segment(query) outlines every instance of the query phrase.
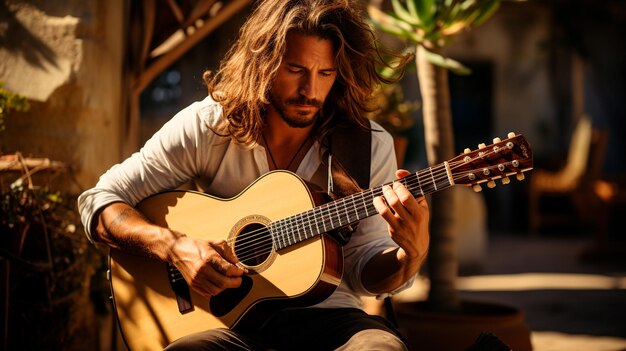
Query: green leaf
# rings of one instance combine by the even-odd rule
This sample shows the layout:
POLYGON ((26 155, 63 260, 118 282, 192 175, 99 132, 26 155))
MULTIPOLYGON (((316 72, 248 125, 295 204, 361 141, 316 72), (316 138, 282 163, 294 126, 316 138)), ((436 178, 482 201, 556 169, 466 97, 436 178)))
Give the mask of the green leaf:
POLYGON ((498 9, 500 5, 500 0, 486 0, 488 1, 483 1, 480 7, 479 13, 475 20, 473 21, 473 25, 479 25, 483 23, 493 15, 498 9))
MULTIPOLYGON (((409 12, 411 15, 417 17, 419 20, 419 15, 417 10, 416 5, 414 0, 407 0, 407 8, 409 12)), ((420 21, 421 23, 421 20, 420 21)))
POLYGON ((415 14, 411 14, 403 5, 399 0, 392 0, 392 5, 395 15, 401 20, 413 26, 419 27, 422 24, 419 18, 415 14))
POLYGON ((57 193, 51 193, 47 194, 47 199, 52 202, 54 203, 58 203, 62 202, 62 199, 59 192, 55 192, 57 193))
POLYGON ((462 75, 467 75, 471 73, 471 70, 457 61, 447 57, 445 57, 437 53, 424 49, 426 56, 427 60, 433 64, 447 69, 457 74, 462 75))
POLYGON ((435 16, 437 11, 436 0, 407 0, 414 2, 415 6, 418 16, 423 23, 426 30, 433 28, 435 22, 435 16))
POLYGON ((417 34, 414 32, 412 27, 407 23, 393 17, 383 12, 377 8, 372 6, 368 6, 368 11, 370 18, 375 25, 385 32, 403 38, 410 40, 414 42, 419 42, 421 41, 417 34))

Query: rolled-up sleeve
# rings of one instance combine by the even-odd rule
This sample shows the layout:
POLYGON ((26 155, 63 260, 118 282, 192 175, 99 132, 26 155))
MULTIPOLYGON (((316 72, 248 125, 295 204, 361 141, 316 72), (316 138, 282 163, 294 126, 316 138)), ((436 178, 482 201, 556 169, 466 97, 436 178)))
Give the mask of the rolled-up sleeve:
POLYGON ((123 202, 133 206, 147 197, 161 191, 174 188, 193 178, 208 160, 200 155, 202 150, 207 148, 213 134, 208 127, 210 118, 215 118, 222 112, 218 105, 209 103, 205 100, 191 105, 177 114, 169 121, 137 152, 121 163, 113 166, 101 176, 95 187, 84 192, 78 197, 78 207, 88 239, 93 242, 91 230, 96 219, 94 217, 98 210, 114 202, 123 202))

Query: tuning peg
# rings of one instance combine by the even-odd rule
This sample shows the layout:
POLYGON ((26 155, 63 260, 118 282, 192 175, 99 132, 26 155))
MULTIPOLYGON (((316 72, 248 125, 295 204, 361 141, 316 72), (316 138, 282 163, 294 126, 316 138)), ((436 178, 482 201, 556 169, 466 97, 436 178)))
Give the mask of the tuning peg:
POLYGON ((494 139, 493 137, 493 142, 494 144, 497 143, 501 142, 501 139, 499 137, 495 137, 494 139))
POLYGON ((464 151, 465 154, 467 154, 471 152, 472 151, 468 148, 465 148, 464 151))
POLYGON ((472 188, 473 188, 473 189, 476 193, 481 192, 482 188, 479 184, 474 184, 472 188))
POLYGON ((480 143, 478 146, 479 149, 482 149, 486 147, 486 144, 484 143, 480 143))
POLYGON ((508 138, 512 138, 516 136, 517 135, 513 132, 509 132, 507 136, 508 138))
POLYGON ((518 181, 521 181, 525 179, 525 175, 522 173, 517 173, 516 177, 518 181))
POLYGON ((492 188, 496 187, 496 185, 495 181, 491 180, 487 182, 487 186, 490 188, 492 188))
POLYGON ((503 177, 501 181, 503 185, 506 185, 510 183, 510 178, 508 176, 504 176, 506 177, 503 177))

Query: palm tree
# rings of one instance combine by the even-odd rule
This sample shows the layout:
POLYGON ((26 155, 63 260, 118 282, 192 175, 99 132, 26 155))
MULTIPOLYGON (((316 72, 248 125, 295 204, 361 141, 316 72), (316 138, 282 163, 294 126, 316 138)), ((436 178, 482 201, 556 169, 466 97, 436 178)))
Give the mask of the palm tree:
MULTIPOLYGON (((418 79, 421 93, 427 158, 430 165, 439 164, 454 157, 455 150, 450 105, 450 98, 448 82, 448 70, 461 74, 469 74, 469 70, 458 62, 444 56, 444 48, 456 34, 486 21, 499 8, 500 0, 391 0, 392 11, 386 13, 373 6, 369 6, 368 10, 371 20, 383 31, 407 40, 414 44, 418 79)), ((453 219, 450 208, 453 208, 454 195, 449 189, 431 197, 431 239, 428 268, 431 285, 429 292, 428 303, 430 309, 442 311, 452 311, 460 309, 461 303, 454 283, 458 272, 456 256, 455 234, 452 229, 453 219)))

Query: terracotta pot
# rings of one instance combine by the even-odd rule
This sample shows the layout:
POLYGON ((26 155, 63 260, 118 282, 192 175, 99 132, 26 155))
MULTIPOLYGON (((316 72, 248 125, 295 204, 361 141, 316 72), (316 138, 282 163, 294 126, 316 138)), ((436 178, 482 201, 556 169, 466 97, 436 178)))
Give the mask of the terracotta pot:
POLYGON ((525 323, 523 312, 511 306, 480 302, 463 301, 461 311, 447 313, 429 311, 425 302, 404 302, 394 304, 400 329, 407 338, 412 350, 428 351, 432 350, 443 351, 464 351, 473 344, 481 333, 492 333, 515 351, 531 351, 530 331, 525 323))

